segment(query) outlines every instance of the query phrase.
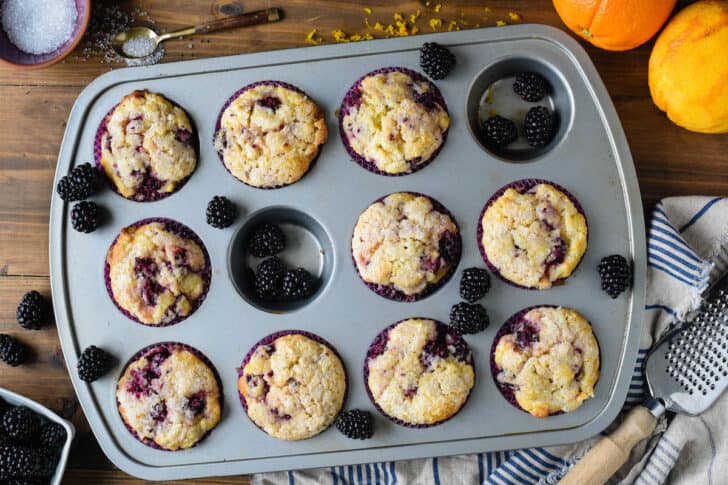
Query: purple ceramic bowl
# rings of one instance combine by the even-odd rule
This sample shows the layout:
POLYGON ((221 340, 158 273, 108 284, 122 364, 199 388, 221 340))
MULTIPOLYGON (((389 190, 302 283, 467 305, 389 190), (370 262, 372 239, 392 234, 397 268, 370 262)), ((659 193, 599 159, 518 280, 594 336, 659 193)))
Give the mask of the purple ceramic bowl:
MULTIPOLYGON (((479 216, 477 223, 477 245, 482 258, 489 269, 503 281, 515 287, 530 290, 538 290, 538 288, 524 286, 516 283, 504 277, 496 266, 489 259, 482 244, 483 229, 482 224, 483 217, 487 209, 510 188, 514 188, 520 193, 524 193, 539 184, 547 184, 554 187, 566 195, 566 196, 574 205, 578 212, 584 216, 588 232, 588 223, 586 216, 582 207, 576 198, 567 190, 561 186, 553 182, 542 179, 521 179, 508 184, 502 187, 491 196, 485 204, 479 216)), ((557 286, 564 283, 567 278, 563 278, 553 282, 551 286, 557 286)), ((581 263, 581 259, 572 272, 576 270, 581 263)))
MULTIPOLYGON (((437 200, 424 194, 408 191, 400 192, 428 198, 431 202, 434 210, 450 217, 450 218, 458 229, 457 234, 447 233, 452 236, 446 240, 451 267, 445 275, 440 280, 433 284, 429 284, 420 292, 414 295, 407 295, 403 292, 392 285, 384 285, 372 283, 365 281, 359 272, 353 253, 353 249, 350 249, 352 262, 359 278, 365 285, 375 293, 383 297, 394 301, 403 302, 414 302, 425 298, 433 293, 444 285, 450 280, 456 269, 460 261, 462 253, 462 240, 457 222, 448 209, 437 200)), ((393 194, 389 194, 372 202, 367 208, 376 203, 381 202, 387 197, 393 194)))
MULTIPOLYGON (((258 347, 265 345, 269 345, 279 338, 289 335, 302 335, 312 340, 329 348, 342 364, 346 381, 345 388, 341 409, 344 409, 348 396, 348 374, 342 358, 336 349, 328 341, 317 335, 306 331, 290 329, 291 330, 284 330, 273 333, 263 338, 253 345, 244 358, 238 370, 238 379, 243 376, 245 366, 248 364, 258 347)), ((238 394, 239 400, 246 414, 248 410, 247 402, 244 397, 240 392, 238 386, 238 394)), ((263 432, 265 431, 251 419, 251 422, 263 432)), ((326 431, 323 428, 320 432, 326 431)))
MULTIPOLYGON (((515 332, 515 327, 522 321, 524 316, 533 309, 540 308, 559 308, 555 305, 535 305, 523 309, 517 312, 507 319, 495 335, 492 343, 489 360, 492 377, 496 386, 507 401, 516 408, 530 415, 528 412, 519 405, 515 397, 515 388, 508 384, 499 382, 496 376, 501 372, 495 361, 495 351, 498 343, 503 336, 515 332)), ((563 410, 550 415, 555 415, 564 414, 563 410)))
POLYGON ((396 174, 389 173, 379 169, 373 161, 368 160, 353 149, 346 136, 343 127, 344 118, 348 114, 350 107, 359 104, 361 82, 366 78, 374 75, 393 72, 401 72, 406 74, 416 81, 425 82, 430 85, 432 89, 427 93, 431 95, 427 102, 440 105, 449 114, 446 103, 441 93, 435 84, 421 74, 413 70, 401 67, 385 67, 370 72, 361 77, 351 86, 345 95, 340 107, 338 116, 339 130, 342 141, 348 153, 355 162, 367 170, 379 175, 390 176, 402 176, 414 173, 422 169, 434 160, 437 156, 446 142, 449 129, 444 131, 442 142, 432 154, 429 159, 424 162, 416 160, 417 164, 408 171, 396 174))
POLYGON ((376 409, 390 421, 403 426, 413 428, 429 428, 443 423, 455 417, 466 405, 472 393, 472 388, 460 408, 453 414, 447 418, 430 424, 416 424, 407 422, 386 413, 376 401, 369 387, 368 381, 369 373, 369 361, 383 353, 386 348, 390 331, 402 322, 414 319, 434 321, 437 327, 437 335, 435 344, 441 344, 439 347, 472 367, 475 380, 475 368, 473 364, 472 353, 463 337, 450 331, 450 327, 436 320, 423 317, 410 317, 391 324, 379 333, 372 342, 366 354, 363 369, 363 374, 366 392, 376 409), (443 341, 448 336, 452 341, 447 344, 443 341))
POLYGON ((62 45, 53 52, 42 54, 32 54, 22 51, 15 46, 9 39, 6 32, 0 27, 0 62, 21 69, 37 69, 47 67, 60 61, 70 54, 79 43, 87 29, 91 14, 91 0, 75 0, 77 16, 73 31, 69 39, 62 45))
MULTIPOLYGON (((156 325, 148 324, 144 323, 118 304, 112 290, 110 279, 110 266, 108 262, 108 251, 105 259, 104 270, 104 279, 106 288, 109 296, 114 304, 120 312, 132 320, 145 326, 158 327, 170 326, 180 322, 188 318, 197 310, 204 300, 210 287, 212 271, 210 257, 204 244, 196 233, 186 226, 176 221, 165 218, 148 218, 137 221, 123 229, 138 227, 147 224, 157 222, 165 225, 165 229, 187 239, 194 241, 201 249, 204 255, 206 263, 206 268, 202 275, 205 285, 205 289, 199 298, 192 303, 192 309, 188 315, 184 316, 177 316, 168 322, 156 325)), ((110 250, 116 243, 119 236, 117 234, 110 246, 110 250)))
MULTIPOLYGON (((221 128, 221 122, 224 111, 241 95, 246 91, 261 85, 265 85, 285 88, 302 94, 313 101, 303 90, 291 84, 285 82, 273 80, 263 80, 245 86, 234 93, 223 105, 218 115, 216 122, 212 140, 213 144, 221 128)), ((271 190, 286 187, 299 181, 309 173, 319 158, 323 144, 318 147, 317 155, 311 161, 307 170, 301 178, 289 184, 266 187, 260 187, 251 185, 232 174, 224 162, 223 152, 217 151, 218 157, 226 171, 237 180, 250 187, 265 190, 271 190)))
MULTIPOLYGON (((117 380, 120 380, 130 365, 144 356, 151 357, 158 352, 160 353, 165 350, 169 351, 177 349, 183 349, 188 351, 196 356, 211 369, 214 375, 218 386, 221 417, 223 412, 224 402, 224 397, 221 378, 217 370, 210 360, 200 351, 186 344, 175 342, 163 342, 150 345, 140 350, 130 358, 124 366, 117 380)), ((119 409, 119 415, 125 426, 134 437, 142 443, 152 448, 164 451, 181 451, 184 449, 173 450, 163 447, 152 440, 141 438, 136 431, 127 424, 119 409)), ((192 447, 198 446, 213 430, 214 428, 206 432, 192 447)), ((117 410, 121 407, 117 398, 117 410)), ((162 361, 167 358, 165 356, 162 361)))

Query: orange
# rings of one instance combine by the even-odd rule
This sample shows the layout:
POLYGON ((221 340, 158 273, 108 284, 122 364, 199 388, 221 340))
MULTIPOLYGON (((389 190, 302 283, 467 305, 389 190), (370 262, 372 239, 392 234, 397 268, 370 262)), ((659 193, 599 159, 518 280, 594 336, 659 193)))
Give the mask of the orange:
POLYGON ((690 5, 674 16, 657 39, 649 60, 648 76, 650 91, 654 102, 677 125, 692 131, 704 133, 728 133, 728 52, 728 0, 703 0, 690 5))
POLYGON ((570 29, 597 47, 608 50, 617 51, 629 50, 643 44, 656 34, 667 19, 677 0, 553 0, 555 8, 562 20, 570 29))

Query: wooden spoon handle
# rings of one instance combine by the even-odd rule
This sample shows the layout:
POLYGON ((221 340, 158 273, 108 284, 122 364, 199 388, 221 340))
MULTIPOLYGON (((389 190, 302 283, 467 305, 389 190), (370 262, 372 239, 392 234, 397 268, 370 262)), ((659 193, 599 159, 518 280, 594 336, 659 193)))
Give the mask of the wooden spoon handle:
POLYGON ((249 26, 278 21, 282 16, 281 10, 277 8, 270 8, 240 15, 228 17, 212 21, 196 26, 194 32, 197 33, 208 33, 225 29, 249 26))
POLYGON ((560 482, 560 485, 602 485, 626 462, 633 447, 642 440, 650 436, 656 427, 657 419, 648 409, 642 406, 638 406, 632 409, 619 427, 609 435, 601 439, 570 471, 560 482))

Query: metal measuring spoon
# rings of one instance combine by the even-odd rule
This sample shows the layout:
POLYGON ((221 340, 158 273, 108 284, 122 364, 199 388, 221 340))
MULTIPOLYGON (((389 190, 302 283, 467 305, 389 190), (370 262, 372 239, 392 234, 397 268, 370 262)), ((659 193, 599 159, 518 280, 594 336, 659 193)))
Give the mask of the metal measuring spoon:
POLYGON ((282 18, 283 11, 276 7, 229 17, 167 33, 161 35, 150 28, 141 26, 133 27, 116 35, 111 45, 118 55, 127 58, 140 58, 150 56, 156 49, 160 43, 172 38, 182 37, 194 34, 201 34, 231 28, 249 26, 278 21, 282 18))

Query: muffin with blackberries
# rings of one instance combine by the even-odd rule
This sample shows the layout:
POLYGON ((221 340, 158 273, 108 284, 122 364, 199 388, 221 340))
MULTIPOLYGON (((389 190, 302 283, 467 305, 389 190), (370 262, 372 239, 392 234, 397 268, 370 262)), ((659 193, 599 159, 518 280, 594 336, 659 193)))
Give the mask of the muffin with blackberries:
POLYGON ((253 187, 271 189, 293 184, 304 176, 318 156, 322 146, 327 140, 328 132, 324 113, 315 102, 297 87, 280 81, 260 81, 244 87, 233 95, 224 105, 217 122, 214 138, 214 146, 227 170, 237 179, 253 187))
POLYGON ((137 90, 124 97, 105 117, 97 132, 95 142, 95 156, 97 165, 106 175, 115 191, 127 199, 138 201, 153 201, 169 196, 180 188, 196 170, 198 158, 198 139, 194 128, 186 112, 180 107, 162 95, 144 90, 137 90))
POLYGON ((531 289, 546 289, 563 282, 571 275, 579 264, 587 248, 588 230, 586 218, 580 204, 567 190, 549 181, 528 179, 514 182, 500 189, 488 200, 481 214, 478 230, 478 242, 482 257, 492 272, 513 285, 531 289))
POLYGON ((105 277, 108 293, 117 307, 129 318, 145 325, 164 326, 176 323, 190 316, 200 306, 206 295, 211 281, 211 268, 210 259, 204 244, 192 230, 180 223, 169 219, 158 218, 142 220, 123 229, 111 245, 106 258, 105 277))
POLYGON ((374 292, 386 298, 398 301, 416 301, 430 294, 443 285, 452 275, 460 260, 462 245, 459 229, 454 219, 447 209, 432 198, 417 193, 400 192, 389 195, 373 203, 358 217, 352 237, 352 257, 361 280, 374 292))
POLYGON ((383 175, 405 175, 421 169, 433 160, 444 145, 450 124, 450 119, 444 99, 438 88, 424 76, 414 71, 399 67, 388 67, 370 72, 355 82, 346 94, 339 111, 339 122, 341 137, 350 156, 360 165, 370 171, 383 175))

